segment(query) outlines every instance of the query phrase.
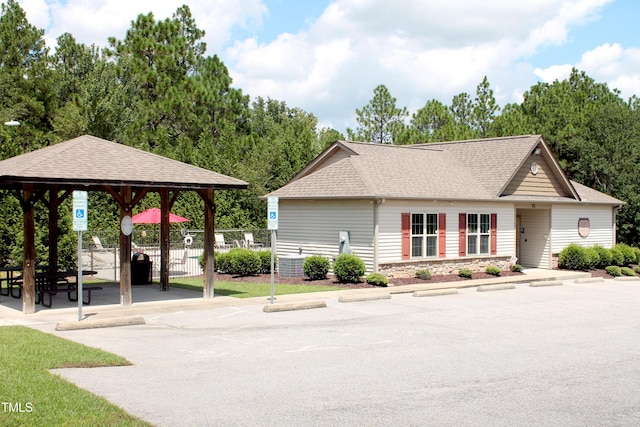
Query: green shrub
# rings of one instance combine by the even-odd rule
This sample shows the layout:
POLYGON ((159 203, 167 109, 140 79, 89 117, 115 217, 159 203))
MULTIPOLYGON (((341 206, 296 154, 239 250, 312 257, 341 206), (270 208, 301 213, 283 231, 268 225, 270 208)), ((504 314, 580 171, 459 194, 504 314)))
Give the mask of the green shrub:
POLYGON ((371 285, 378 286, 387 286, 388 284, 388 278, 384 275, 380 273, 370 273, 370 274, 366 276, 366 282, 371 285))
POLYGON ((640 248, 634 247, 632 247, 635 257, 635 259, 632 263, 636 264, 640 264, 640 248))
POLYGON ((638 266, 634 269, 635 273, 636 273, 640 275, 640 266, 638 266))
POLYGON ((344 283, 356 283, 360 281, 360 277, 364 275, 366 268, 364 262, 356 255, 343 253, 337 257, 334 263, 333 268, 334 273, 339 282, 344 283))
POLYGON ((330 268, 330 264, 329 260, 325 257, 320 255, 313 255, 304 259, 303 268, 303 272, 305 276, 309 277, 310 280, 321 280, 325 279, 330 268))
MULTIPOLYGON (((260 260, 260 274, 267 274, 271 273, 271 250, 262 250, 257 252, 260 260)), ((274 256, 274 268, 277 268, 277 253, 274 256)))
POLYGON ((430 271, 425 269, 420 269, 422 270, 417 270, 415 274, 415 277, 420 279, 423 280, 427 280, 431 279, 432 275, 430 271))
POLYGON ((621 268, 618 266, 607 266, 605 269, 608 274, 612 276, 617 277, 621 275, 621 268))
POLYGON ((511 271, 514 272, 522 272, 523 268, 522 265, 516 264, 512 264, 510 268, 511 271))
POLYGON ((596 268, 604 268, 612 264, 612 257, 611 250, 603 247, 599 245, 594 245, 592 249, 598 252, 599 256, 599 262, 596 268))
POLYGON ((623 266, 624 264, 624 255, 620 249, 621 248, 615 247, 611 249, 610 250, 610 251, 612 258, 611 264, 615 266, 623 266))
POLYGON ((232 256, 230 252, 226 253, 216 253, 214 257, 214 266, 217 271, 223 274, 227 274, 231 273, 232 265, 232 256))
POLYGON ((622 267, 621 270, 621 274, 627 276, 635 276, 635 272, 629 267, 622 267))
POLYGON ((559 256, 559 267, 564 269, 575 270, 583 270, 587 268, 587 257, 585 248, 575 243, 572 243, 560 251, 559 256))
POLYGON ((500 276, 501 272, 501 270, 499 267, 495 266, 488 266, 485 270, 485 272, 491 275, 498 276, 500 276))
POLYGON ((590 269, 597 268, 600 264, 600 255, 598 251, 593 247, 589 248, 585 248, 586 259, 586 267, 590 269))
POLYGON ((231 264, 229 273, 241 276, 248 276, 258 274, 261 268, 261 263, 260 256, 255 252, 249 249, 239 248, 234 248, 229 253, 231 257, 231 264))
POLYGON ((634 252, 632 247, 628 245, 623 243, 618 243, 620 244, 616 244, 615 248, 617 248, 622 254, 624 258, 623 264, 621 265, 626 265, 631 264, 636 262, 636 257, 635 252, 634 252))
POLYGON ((471 270, 467 269, 461 269, 458 274, 460 277, 467 278, 472 278, 472 276, 473 272, 471 270))

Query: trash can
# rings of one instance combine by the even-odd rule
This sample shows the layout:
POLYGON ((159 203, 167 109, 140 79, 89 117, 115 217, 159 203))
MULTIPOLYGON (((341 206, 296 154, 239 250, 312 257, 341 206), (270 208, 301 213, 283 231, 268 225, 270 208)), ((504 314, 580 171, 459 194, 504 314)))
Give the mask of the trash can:
POLYGON ((152 284, 152 261, 149 260, 149 255, 142 253, 134 253, 132 257, 131 266, 131 281, 132 285, 152 284))

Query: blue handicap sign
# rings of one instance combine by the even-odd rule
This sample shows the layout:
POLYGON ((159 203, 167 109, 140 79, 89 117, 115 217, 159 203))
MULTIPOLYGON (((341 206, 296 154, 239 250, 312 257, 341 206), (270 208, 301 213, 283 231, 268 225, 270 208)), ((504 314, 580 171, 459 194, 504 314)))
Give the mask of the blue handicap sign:
POLYGON ((275 220, 277 216, 277 212, 273 211, 270 211, 272 212, 269 212, 269 219, 275 220))
POLYGON ((85 210, 83 209, 76 209, 75 214, 75 218, 80 219, 86 218, 85 217, 85 210))

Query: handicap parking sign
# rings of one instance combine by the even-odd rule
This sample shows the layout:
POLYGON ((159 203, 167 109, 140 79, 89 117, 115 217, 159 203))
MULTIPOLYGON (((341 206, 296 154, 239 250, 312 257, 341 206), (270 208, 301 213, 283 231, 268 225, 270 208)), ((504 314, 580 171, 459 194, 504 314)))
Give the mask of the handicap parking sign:
POLYGON ((73 191, 73 231, 86 231, 88 226, 87 209, 88 211, 88 196, 86 191, 73 191))
POLYGON ((278 197, 268 197, 268 230, 278 230, 278 197))

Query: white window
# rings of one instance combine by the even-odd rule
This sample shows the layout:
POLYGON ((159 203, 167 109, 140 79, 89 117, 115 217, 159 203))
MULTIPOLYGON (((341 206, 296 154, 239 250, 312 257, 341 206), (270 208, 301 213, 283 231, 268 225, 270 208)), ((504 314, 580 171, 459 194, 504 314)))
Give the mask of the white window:
POLYGON ((480 254, 490 254, 490 214, 479 214, 475 213, 473 214, 467 214, 467 255, 480 254))
POLYGON ((438 214, 421 214, 411 214, 411 258, 432 257, 438 257, 438 214))

